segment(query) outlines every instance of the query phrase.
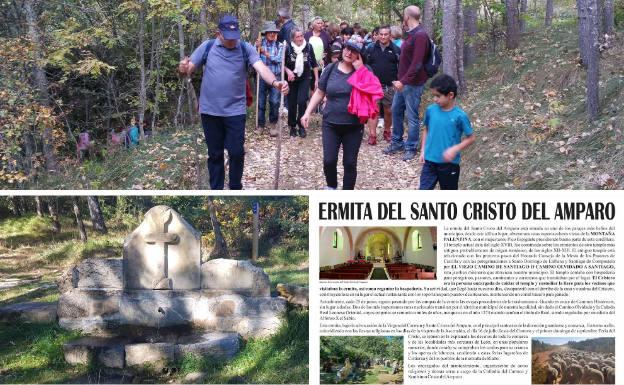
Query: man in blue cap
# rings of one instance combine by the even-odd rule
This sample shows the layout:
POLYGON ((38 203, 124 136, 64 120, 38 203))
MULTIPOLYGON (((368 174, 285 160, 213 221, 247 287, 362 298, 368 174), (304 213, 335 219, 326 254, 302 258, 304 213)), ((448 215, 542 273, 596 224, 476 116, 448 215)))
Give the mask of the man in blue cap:
POLYGON ((224 188, 225 171, 224 162, 224 150, 228 150, 229 162, 229 189, 234 190, 242 189, 242 178, 244 163, 244 150, 246 111, 246 92, 247 66, 251 65, 265 82, 285 94, 288 94, 288 84, 277 79, 273 73, 260 59, 259 55, 251 44, 241 41, 238 21, 235 16, 225 15, 220 19, 217 34, 217 39, 204 41, 192 54, 190 58, 186 57, 179 63, 179 72, 185 76, 190 76, 199 66, 204 65, 199 102, 199 110, 208 151, 208 166, 211 190, 220 190, 224 188))

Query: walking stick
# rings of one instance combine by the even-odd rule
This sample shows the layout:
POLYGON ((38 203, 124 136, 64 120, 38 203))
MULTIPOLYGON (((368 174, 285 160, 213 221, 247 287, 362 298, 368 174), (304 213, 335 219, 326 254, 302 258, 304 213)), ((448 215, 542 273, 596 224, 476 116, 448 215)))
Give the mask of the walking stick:
MULTIPOLYGON (((276 161, 276 165, 274 177, 274 184, 273 189, 277 190, 279 186, 280 165, 281 159, 281 147, 283 127, 283 121, 285 113, 284 100, 284 94, 280 92, 280 105, 278 121, 278 134, 277 138, 276 161)), ((283 48, 281 58, 281 81, 283 82, 285 78, 285 59, 287 42, 284 39, 283 44, 283 48)))
MULTIPOLYGON (((255 112, 256 122, 256 130, 260 129, 259 128, 259 119, 258 115, 259 111, 259 91, 260 77, 258 73, 256 75, 256 107, 255 112)), ((262 40, 261 39, 262 33, 260 30, 258 33, 258 39, 262 40)), ((260 54, 261 47, 257 47, 258 54, 260 54)))

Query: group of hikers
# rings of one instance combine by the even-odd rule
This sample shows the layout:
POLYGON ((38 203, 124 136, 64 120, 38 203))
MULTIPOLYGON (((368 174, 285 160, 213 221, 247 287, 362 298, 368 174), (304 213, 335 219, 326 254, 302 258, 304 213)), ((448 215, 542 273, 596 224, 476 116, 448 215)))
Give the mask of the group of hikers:
POLYGON ((421 10, 412 4, 404 9, 402 26, 378 26, 369 33, 357 24, 350 26, 347 22, 327 23, 320 17, 313 18, 306 31, 296 25, 287 8, 279 8, 277 21, 266 23, 255 45, 241 41, 238 20, 232 14, 220 18, 216 39, 205 40, 191 55, 180 62, 178 70, 184 76, 191 76, 194 71, 203 66, 199 108, 207 147, 210 184, 212 189, 223 189, 225 177, 224 150, 229 152, 229 189, 242 189, 248 70, 251 66, 257 72, 259 84, 258 127, 263 130, 268 126, 270 136, 276 136, 281 127, 277 127, 280 103, 280 91, 287 99, 289 136, 305 138, 313 112, 322 110, 323 167, 327 189, 338 189, 337 165, 340 147, 343 151, 343 189, 355 189, 357 175, 357 161, 366 125, 369 131, 368 145, 377 145, 377 124, 383 125, 383 139, 389 143, 382 153, 389 155, 401 153, 404 162, 417 158, 423 164, 420 182, 420 189, 433 189, 439 183, 440 189, 458 189, 460 152, 475 141, 468 115, 456 105, 457 82, 448 75, 438 75, 429 83, 434 103, 427 107, 423 118, 424 134, 420 137, 419 109, 426 82, 435 75, 440 64, 435 45, 420 24, 421 10), (282 82, 282 55, 284 55, 284 78, 282 82), (266 102, 269 108, 268 125, 266 121, 266 102), (408 121, 405 135, 404 121, 408 121))
MULTIPOLYGON (((139 124, 135 118, 132 118, 128 127, 126 128, 120 126, 112 129, 108 138, 108 148, 114 151, 119 148, 126 147, 124 148, 130 149, 138 146, 141 139, 140 129, 139 124)), ((84 130, 78 135, 78 139, 76 141, 76 153, 78 161, 81 162, 90 157, 96 147, 95 142, 88 131, 84 130)), ((144 120, 143 127, 144 137, 149 137, 151 134, 148 123, 144 120)))

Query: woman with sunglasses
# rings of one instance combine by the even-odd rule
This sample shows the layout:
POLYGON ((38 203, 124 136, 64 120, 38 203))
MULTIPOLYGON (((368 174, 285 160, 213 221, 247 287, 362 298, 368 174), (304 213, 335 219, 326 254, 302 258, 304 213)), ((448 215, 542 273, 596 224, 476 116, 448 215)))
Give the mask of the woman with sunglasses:
POLYGON ((344 44, 341 60, 326 67, 321 76, 318 87, 313 95, 301 120, 303 127, 308 127, 311 113, 326 96, 327 100, 323 113, 322 125, 323 165, 327 188, 333 190, 338 188, 337 173, 338 154, 341 145, 343 149, 343 164, 344 168, 343 185, 343 190, 354 190, 357 176, 357 159, 363 135, 363 125, 357 115, 349 113, 348 109, 352 88, 348 81, 349 77, 359 68, 363 65, 362 53, 364 48, 362 37, 355 35, 344 44))

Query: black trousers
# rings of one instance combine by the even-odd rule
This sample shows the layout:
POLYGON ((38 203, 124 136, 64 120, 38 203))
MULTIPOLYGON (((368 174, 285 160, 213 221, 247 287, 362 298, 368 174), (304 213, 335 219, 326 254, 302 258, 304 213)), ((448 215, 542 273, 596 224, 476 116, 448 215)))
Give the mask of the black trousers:
POLYGON ((324 119, 322 125, 323 161, 323 165, 327 186, 336 189, 338 184, 337 177, 337 167, 339 150, 341 145, 343 149, 343 164, 344 168, 343 185, 343 190, 354 190, 357 177, 357 160, 360 147, 363 136, 363 124, 340 125, 327 122, 324 119))
POLYGON ((310 89, 310 81, 309 77, 303 77, 296 81, 289 82, 288 105, 288 126, 290 127, 301 126, 300 120, 306 110, 310 89))
POLYGON ((227 117, 223 117, 204 114, 201 114, 202 124, 204 131, 205 141, 208 148, 208 167, 211 190, 224 190, 225 171, 224 160, 224 151, 227 150, 229 158, 229 188, 232 190, 242 190, 242 179, 244 164, 244 152, 245 130, 246 115, 242 115, 227 117))
POLYGON ((460 172, 460 167, 458 164, 450 163, 439 163, 431 162, 426 160, 422 168, 420 179, 420 190, 433 190, 438 182, 441 190, 458 190, 458 184, 460 172))

